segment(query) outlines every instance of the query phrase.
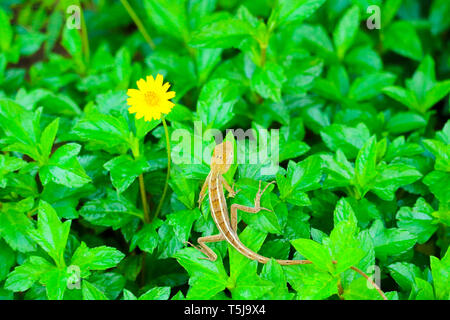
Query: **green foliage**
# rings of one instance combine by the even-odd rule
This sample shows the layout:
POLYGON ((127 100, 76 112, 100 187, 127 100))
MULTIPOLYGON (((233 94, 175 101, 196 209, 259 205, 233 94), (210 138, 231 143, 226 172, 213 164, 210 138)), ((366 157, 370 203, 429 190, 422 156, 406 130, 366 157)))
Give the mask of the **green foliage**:
POLYGON ((128 0, 142 25, 129 15, 122 1, 81 1, 83 17, 80 29, 67 28, 67 1, 19 1, 0 3, 0 299, 166 300, 171 299, 382 299, 358 270, 379 279, 388 299, 421 300, 450 299, 450 138, 449 103, 450 83, 449 2, 410 0, 349 1, 327 0, 234 1, 218 0, 128 0), (235 145, 236 160, 244 158, 244 163, 234 163, 224 177, 239 193, 227 203, 253 206, 260 179, 263 186, 274 180, 261 199, 262 212, 238 214, 238 236, 248 248, 272 259, 263 265, 249 259, 225 242, 207 243, 218 256, 216 261, 205 260, 205 255, 185 243, 219 233, 210 214, 208 195, 197 209, 199 191, 209 172, 209 160, 200 156, 210 154, 215 143, 205 130, 214 129, 225 134, 227 129, 241 129, 257 143, 257 149, 228 133, 227 139, 235 145), (171 137, 171 162, 168 191, 157 217, 155 213, 163 194, 168 161, 165 132, 161 119, 147 122, 128 113, 127 89, 136 87, 136 80, 160 73, 176 93, 173 110, 165 117, 171 137), (366 9, 371 3, 380 6, 380 29, 369 29, 367 21, 374 18, 366 9), (272 137, 278 141, 278 150, 267 151, 280 162, 266 158, 250 163, 265 146, 272 146, 272 137), (281 266, 276 259, 309 259, 311 264, 281 266), (190 136, 176 137, 177 129, 184 129, 190 136), (192 143, 191 151, 182 153, 185 142, 192 143), (280 129, 265 134, 260 129, 280 129), (143 207, 143 198, 149 205, 149 212, 143 207))

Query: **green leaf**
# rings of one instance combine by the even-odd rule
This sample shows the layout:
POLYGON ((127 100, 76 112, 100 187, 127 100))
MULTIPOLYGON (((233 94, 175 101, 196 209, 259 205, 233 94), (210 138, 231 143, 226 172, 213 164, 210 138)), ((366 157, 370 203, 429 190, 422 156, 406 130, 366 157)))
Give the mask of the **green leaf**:
POLYGON ((93 200, 86 202, 79 212, 82 217, 94 225, 111 227, 115 230, 124 226, 134 218, 138 218, 143 219, 143 214, 130 202, 121 196, 111 192, 106 199, 93 200))
POLYGON ((191 210, 184 210, 173 213, 167 215, 167 223, 173 227, 175 234, 180 241, 183 242, 187 241, 189 237, 193 223, 201 216, 201 211, 197 208, 191 210))
POLYGON ((120 193, 124 192, 135 180, 138 176, 144 172, 149 168, 147 162, 143 158, 135 159, 132 158, 128 155, 122 155, 112 159, 104 164, 104 168, 110 172, 111 176, 111 180, 113 185, 117 190, 120 193))
POLYGON ((354 211, 352 207, 349 203, 345 198, 341 198, 336 205, 333 216, 334 226, 337 226, 338 223, 342 221, 346 221, 350 224, 352 232, 353 234, 356 230, 358 222, 354 211))
POLYGON ((123 292, 123 300, 137 300, 137 297, 130 291, 126 289, 124 289, 123 292))
POLYGON ((0 154, 0 188, 5 188, 7 184, 8 179, 7 176, 8 173, 16 171, 26 166, 27 164, 26 162, 19 158, 7 156, 2 154, 0 154))
POLYGON ((173 1, 167 0, 143 0, 144 11, 148 16, 150 22, 155 28, 161 32, 182 40, 188 38, 188 19, 186 10, 187 4, 187 0, 177 0, 173 1))
POLYGON ((135 234, 133 236, 131 240, 130 246, 130 250, 133 250, 137 246, 142 250, 151 254, 157 246, 159 242, 159 237, 156 231, 157 224, 154 222, 150 224, 147 224, 142 228, 135 234))
POLYGON ((422 277, 422 273, 419 267, 413 264, 405 262, 398 262, 388 266, 388 269, 391 275, 403 290, 410 291, 415 285, 415 277, 422 277))
POLYGON ((55 138, 58 130, 59 124, 59 118, 57 118, 49 124, 42 132, 40 139, 40 145, 39 143, 40 152, 44 159, 48 159, 50 156, 55 138))
POLYGON ((201 259, 205 255, 194 248, 186 248, 178 251, 174 256, 177 260, 186 270, 190 276, 189 282, 190 288, 187 295, 187 299, 208 299, 225 289, 227 285, 228 277, 222 264, 221 258, 213 262, 201 259))
POLYGON ((84 281, 83 279, 81 291, 82 289, 82 296, 83 300, 109 300, 104 293, 97 288, 92 284, 85 280, 84 281))
POLYGON ((427 94, 433 87, 436 82, 435 69, 435 64, 433 58, 427 54, 423 59, 411 78, 405 81, 408 89, 413 92, 419 101, 423 102, 427 94))
POLYGON ((320 155, 324 163, 324 172, 328 175, 324 183, 324 188, 345 187, 349 186, 355 174, 354 169, 351 163, 346 158, 344 153, 339 149, 336 153, 334 157, 327 155, 320 155))
POLYGON ((413 208, 407 207, 401 207, 396 216, 397 220, 398 220, 397 225, 401 228, 407 230, 412 234, 417 235, 419 244, 422 244, 428 241, 430 238, 438 228, 438 226, 434 221, 432 214, 435 210, 422 198, 418 198, 413 208))
POLYGON ((301 300, 318 300, 325 299, 337 293, 338 289, 337 285, 338 283, 338 278, 333 276, 327 272, 317 270, 317 268, 313 265, 303 265, 301 266, 290 266, 284 269, 288 281, 297 293, 297 298, 301 300))
POLYGON ((269 29, 272 30, 279 26, 290 23, 299 23, 311 16, 326 0, 296 0, 294 1, 277 1, 276 7, 272 11, 271 15, 268 22, 269 29))
POLYGON ((118 250, 112 247, 105 246, 101 246, 93 248, 88 248, 84 242, 81 242, 80 246, 76 250, 73 255, 71 261, 71 265, 77 265, 80 269, 82 277, 86 277, 91 270, 105 270, 116 266, 125 256, 125 255, 118 250))
MULTIPOLYGON (((87 141, 87 149, 97 150, 99 149, 114 153, 118 152, 123 154, 129 147, 129 129, 127 124, 123 117, 115 117, 98 113, 90 113, 77 122, 73 130, 76 135, 83 141, 87 141)), ((144 134, 139 132, 140 135, 144 134)))
POLYGON ((185 179, 184 176, 178 176, 176 177, 172 176, 169 181, 170 186, 177 196, 178 200, 182 202, 186 207, 190 209, 195 208, 196 205, 195 200, 195 192, 193 188, 191 188, 193 180, 189 179, 185 179))
POLYGON ((74 63, 79 70, 83 72, 86 68, 83 58, 83 52, 84 52, 82 43, 81 34, 79 30, 74 28, 63 28, 61 44, 64 48, 73 58, 74 63))
POLYGON ((293 295, 288 292, 288 288, 286 284, 286 278, 283 269, 281 265, 277 263, 275 259, 271 259, 268 263, 264 265, 260 275, 264 279, 270 281, 275 284, 274 288, 264 295, 264 297, 269 297, 267 298, 277 300, 282 299, 289 299, 293 295))
POLYGON ((41 109, 38 110, 34 113, 26 109, 10 100, 4 100, 0 100, 0 124, 3 131, 7 137, 6 143, 10 146, 4 150, 7 151, 16 151, 27 155, 37 161, 41 158, 37 147, 40 134, 39 121, 41 109))
POLYGON ((401 87, 395 86, 389 86, 382 89, 383 93, 384 93, 393 99, 401 103, 409 108, 413 110, 418 110, 420 109, 419 104, 416 97, 413 92, 412 92, 401 87))
POLYGON ((257 68, 254 73, 251 80, 251 88, 255 91, 265 99, 269 99, 275 102, 279 102, 281 99, 281 92, 283 84, 286 80, 282 67, 278 65, 271 63, 266 63, 263 68, 257 68))
POLYGON ((227 79, 214 79, 204 85, 200 93, 197 103, 197 112, 204 125, 210 128, 222 128, 230 121, 233 116, 233 108, 238 98, 238 94, 236 89, 227 79))
POLYGON ((356 184, 362 197, 364 196, 366 192, 370 190, 370 185, 373 181, 373 180, 377 175, 376 169, 377 163, 377 146, 376 137, 374 136, 368 140, 360 150, 356 158, 355 165, 355 174, 356 184))
POLYGON ((0 48, 2 52, 7 52, 10 48, 13 37, 13 31, 12 27, 10 23, 10 20, 6 12, 2 9, 0 9, 0 32, 2 35, 0 42, 0 48))
POLYGON ((21 252, 27 252, 34 251, 36 246, 32 238, 30 237, 29 232, 34 229, 31 221, 25 213, 31 210, 34 204, 33 198, 27 198, 15 203, 3 203, 0 209, 0 235, 8 244, 12 249, 21 252))
POLYGON ((428 20, 430 21, 431 27, 431 32, 435 35, 441 33, 450 27, 450 23, 447 18, 450 13, 450 2, 443 0, 434 0, 431 6, 428 20))
POLYGON ((331 256, 327 249, 322 245, 312 240, 308 239, 298 239, 290 241, 291 243, 298 252, 307 259, 311 261, 318 270, 329 271, 333 270, 333 265, 331 256))
POLYGON ((22 292, 27 290, 37 281, 45 274, 55 268, 52 264, 45 259, 41 257, 35 256, 31 256, 21 265, 16 267, 8 276, 5 283, 5 288, 12 291, 17 292, 22 292))
POLYGON ((378 195, 381 199, 389 201, 394 199, 394 193, 399 187, 407 185, 412 183, 416 181, 422 177, 422 174, 413 167, 405 164, 397 163, 399 164, 380 165, 378 168, 378 173, 371 189, 374 193, 378 195))
POLYGON ((0 240, 0 281, 4 280, 8 274, 10 270, 11 267, 15 265, 16 255, 14 251, 2 240, 0 240))
POLYGON ((386 260, 388 256, 397 256, 402 254, 413 248, 413 247, 417 241, 417 236, 412 234, 405 230, 398 228, 385 228, 382 221, 376 219, 369 230, 370 234, 373 239, 376 255, 381 261, 386 260))
POLYGON ((443 171, 450 172, 450 145, 437 140, 427 139, 423 141, 427 149, 435 156, 436 160, 434 168, 437 170, 443 171))
POLYGON ((216 16, 211 17, 209 22, 203 24, 200 28, 193 32, 191 39, 189 43, 192 47, 207 48, 229 48, 233 47, 237 48, 241 45, 242 41, 250 37, 252 30, 251 26, 245 21, 234 18, 226 14, 219 14, 216 16))
POLYGON ((44 185, 52 181, 58 184, 64 185, 70 188, 76 187, 80 187, 91 181, 90 177, 88 176, 83 168, 78 161, 77 156, 81 149, 81 145, 73 143, 68 143, 58 148, 53 154, 47 164, 42 167, 39 172, 40 177, 44 185))
POLYGON ((339 21, 333 33, 333 40, 336 47, 338 57, 343 58, 346 52, 351 46, 353 42, 359 28, 360 12, 358 6, 354 5, 346 11, 342 17, 339 21))
MULTIPOLYGON (((229 245, 230 275, 230 281, 236 283, 237 280, 242 273, 252 273, 256 272, 257 262, 248 258, 229 245)), ((239 235, 240 240, 246 247, 255 252, 258 252, 267 236, 267 233, 259 230, 251 226, 247 226, 239 235)))
POLYGON ((39 203, 37 229, 29 231, 29 233, 39 246, 41 246, 53 259, 58 267, 65 266, 64 257, 64 253, 71 224, 71 221, 67 221, 63 223, 60 220, 54 209, 46 202, 41 200, 39 203))
POLYGON ((409 157, 421 154, 424 152, 424 148, 416 143, 406 142, 404 136, 400 136, 393 140, 388 146, 384 159, 387 161, 391 161, 398 157, 409 157))
POLYGON ((450 189, 447 182, 450 178, 450 173, 446 172, 438 171, 432 171, 423 179, 423 183, 428 186, 430 190, 436 197, 438 199, 444 203, 448 203, 450 200, 450 189))
POLYGON ((386 72, 380 72, 376 73, 370 73, 364 76, 356 78, 352 84, 349 91, 349 98, 358 101, 363 101, 371 99, 375 97, 382 92, 382 89, 393 84, 395 80, 396 76, 393 74, 386 72))
POLYGON ((275 286, 272 282, 267 280, 260 277, 255 273, 244 272, 240 274, 236 281, 235 287, 231 290, 233 299, 243 300, 248 299, 254 300, 259 298, 271 290, 275 286))
POLYGON ((53 269, 42 274, 40 281, 46 288, 47 296, 49 300, 62 300, 64 296, 64 293, 66 289, 67 285, 68 276, 65 270, 57 268, 53 268, 53 269))
POLYGON ((426 119, 422 116, 416 113, 412 112, 399 112, 389 119, 386 127, 388 131, 394 134, 400 134, 423 128, 425 127, 427 123, 426 119))
POLYGON ((415 280, 414 290, 416 293, 415 299, 418 300, 435 300, 435 298, 432 285, 428 282, 422 279, 416 277, 415 280))
POLYGON ((414 26, 410 22, 406 21, 396 21, 389 26, 384 32, 384 47, 393 51, 400 55, 416 60, 420 60, 423 54, 421 41, 415 30, 414 26))
POLYGON ((124 276, 118 273, 114 272, 107 272, 103 273, 99 272, 96 272, 88 278, 91 284, 92 284, 105 294, 107 298, 112 300, 116 299, 123 290, 126 282, 126 280, 124 276))
POLYGON ((326 245, 330 249, 334 259, 337 261, 333 274, 339 274, 352 266, 356 265, 363 259, 366 254, 360 247, 360 244, 356 237, 356 226, 355 221, 345 220, 337 223, 330 234, 329 241, 326 245))
POLYGON ((348 288, 345 289, 343 295, 346 300, 382 300, 382 298, 378 292, 374 288, 370 288, 370 283, 368 283, 366 279, 361 277, 353 281, 348 288))
POLYGON ((146 292, 140 296, 138 300, 168 300, 170 293, 170 287, 154 287, 146 292))
POLYGON ((349 160, 355 158, 359 151, 363 146, 366 141, 370 138, 370 133, 367 127, 363 123, 359 123, 355 128, 340 124, 333 124, 322 129, 320 133, 322 139, 329 149, 336 152, 339 148, 349 160))
POLYGON ((309 197, 304 193, 307 191, 314 190, 320 188, 320 181, 322 177, 322 160, 317 156, 311 156, 306 159, 296 164, 295 162, 289 160, 286 178, 279 174, 277 174, 277 183, 281 194, 280 199, 285 199, 289 202, 301 206, 310 204, 309 197))
POLYGON ((430 258, 430 263, 433 280, 435 295, 437 299, 444 300, 448 300, 450 293, 450 287, 447 285, 450 281, 450 250, 447 249, 446 254, 440 260, 432 255, 430 258))

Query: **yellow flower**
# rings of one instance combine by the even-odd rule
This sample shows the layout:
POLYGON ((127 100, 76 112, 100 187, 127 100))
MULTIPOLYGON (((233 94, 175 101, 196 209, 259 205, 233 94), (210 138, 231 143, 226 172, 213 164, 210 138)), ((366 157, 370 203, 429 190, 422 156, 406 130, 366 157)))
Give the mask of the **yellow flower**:
POLYGON ((131 113, 136 113, 136 119, 144 118, 145 121, 149 121, 153 119, 157 120, 161 118, 161 114, 169 114, 174 105, 174 103, 168 100, 175 96, 175 91, 167 91, 171 85, 167 82, 163 84, 163 76, 159 73, 155 79, 151 76, 147 76, 145 81, 144 79, 137 80, 137 85, 139 90, 135 89, 130 89, 126 92, 129 97, 127 100, 127 104, 131 106, 128 110, 131 113))

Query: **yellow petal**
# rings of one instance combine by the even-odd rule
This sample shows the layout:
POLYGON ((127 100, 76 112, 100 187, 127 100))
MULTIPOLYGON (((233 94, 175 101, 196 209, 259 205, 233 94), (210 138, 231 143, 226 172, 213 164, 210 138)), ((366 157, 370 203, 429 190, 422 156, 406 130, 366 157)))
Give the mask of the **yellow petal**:
POLYGON ((163 83, 163 76, 161 74, 157 74, 155 81, 155 86, 160 87, 162 87, 163 83))
POLYGON ((127 94, 128 96, 133 97, 138 97, 142 95, 142 92, 136 89, 128 89, 127 94))
POLYGON ((162 86, 161 90, 163 93, 167 92, 168 88, 169 90, 170 85, 170 84, 171 83, 167 82, 162 86))
POLYGON ((140 112, 136 113, 136 117, 135 115, 136 119, 139 119, 143 117, 145 115, 142 113, 138 113, 140 112))
POLYGON ((166 93, 165 94, 165 99, 170 99, 174 97, 175 97, 175 93, 174 91, 170 91, 166 93))
POLYGON ((149 88, 153 87, 154 85, 155 80, 154 80, 153 76, 149 75, 151 76, 147 76, 146 78, 147 82, 149 88))
POLYGON ((146 92, 144 91, 148 91, 148 83, 143 79, 141 79, 137 81, 137 85, 139 89, 140 90, 146 92))

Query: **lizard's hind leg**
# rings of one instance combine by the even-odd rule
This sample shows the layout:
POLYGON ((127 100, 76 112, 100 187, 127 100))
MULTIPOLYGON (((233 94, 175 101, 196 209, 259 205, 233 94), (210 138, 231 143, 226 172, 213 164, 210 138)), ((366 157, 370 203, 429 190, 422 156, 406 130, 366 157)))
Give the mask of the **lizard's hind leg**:
POLYGON ((225 240, 225 239, 222 234, 218 234, 218 235, 207 236, 198 238, 198 242, 199 246, 193 245, 193 244, 189 242, 185 242, 185 244, 187 244, 195 248, 207 256, 208 257, 202 258, 198 258, 207 260, 214 261, 217 259, 217 255, 212 249, 208 247, 205 243, 212 242, 217 242, 225 240))
POLYGON ((255 206, 253 207, 248 207, 243 205, 237 204, 232 204, 230 210, 231 218, 230 220, 233 231, 237 232, 237 210, 240 210, 249 213, 257 213, 262 210, 271 211, 270 209, 264 208, 260 206, 260 200, 262 195, 268 187, 271 184, 276 182, 274 181, 273 181, 267 184, 263 190, 261 192, 261 181, 259 181, 259 188, 254 200, 255 206))

